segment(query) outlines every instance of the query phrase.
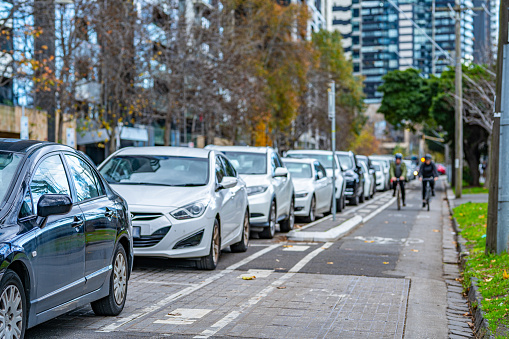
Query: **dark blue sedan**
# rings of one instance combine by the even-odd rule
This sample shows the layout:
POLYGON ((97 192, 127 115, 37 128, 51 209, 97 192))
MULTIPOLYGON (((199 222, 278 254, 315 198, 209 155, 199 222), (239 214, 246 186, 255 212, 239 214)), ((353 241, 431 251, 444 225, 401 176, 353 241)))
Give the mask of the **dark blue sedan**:
POLYGON ((95 313, 99 315, 118 315, 124 307, 128 281, 133 261, 132 228, 127 202, 114 192, 87 158, 72 148, 54 143, 8 139, 0 139, 0 338, 23 338, 26 329, 90 302, 95 313))

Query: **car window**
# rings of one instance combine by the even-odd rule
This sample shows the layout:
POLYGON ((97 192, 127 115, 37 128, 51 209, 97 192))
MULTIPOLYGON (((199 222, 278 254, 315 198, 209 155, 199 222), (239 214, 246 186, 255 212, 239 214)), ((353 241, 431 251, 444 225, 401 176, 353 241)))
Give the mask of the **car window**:
POLYGON ((59 155, 52 155, 43 160, 38 166, 33 177, 32 178, 30 186, 30 190, 32 194, 33 204, 33 213, 37 214, 37 204, 41 196, 45 194, 66 194, 70 195, 70 189, 65 170, 61 159, 59 155))
POLYGON ((239 174, 255 175, 258 174, 267 174, 267 155, 264 153, 237 152, 226 151, 222 153, 224 153, 239 174))
POLYGON ((216 159, 216 164, 215 168, 216 178, 218 183, 221 183, 223 179, 226 175, 226 172, 221 157, 217 156, 216 159))
POLYGON ((312 178, 312 172, 311 165, 308 163, 297 163, 287 162, 285 163, 286 167, 291 174, 292 178, 296 179, 299 178, 312 178))
POLYGON ((283 163, 281 159, 277 153, 273 153, 273 154, 275 157, 276 166, 279 167, 284 167, 283 163))
POLYGON ((278 167, 277 164, 277 160, 274 153, 272 153, 271 156, 271 163, 272 171, 273 175, 275 173, 275 169, 278 167))
POLYGON ((319 161, 321 163, 327 168, 332 168, 333 164, 332 161, 333 157, 332 154, 323 154, 300 152, 293 152, 286 155, 286 156, 290 158, 304 158, 315 159, 319 161))
POLYGON ((353 169, 354 167, 354 163, 352 157, 348 154, 337 154, 337 157, 341 165, 343 170, 353 169))
POLYGON ((323 175, 323 177, 326 177, 327 175, 326 169, 324 167, 321 163, 318 163, 319 168, 323 175))
POLYGON ((237 173, 235 169, 228 159, 224 158, 226 157, 221 157, 225 170, 226 175, 232 177, 237 177, 237 173))
POLYGON ((0 151, 0 202, 2 202, 6 197, 12 182, 18 178, 18 172, 17 168, 23 157, 19 154, 8 152, 0 151))
POLYGON ((34 214, 33 209, 32 197, 31 196, 30 188, 28 188, 26 193, 23 199, 22 205, 18 216, 20 219, 26 217, 30 216, 34 214))
POLYGON ((71 171, 71 176, 73 180, 76 190, 77 198, 77 202, 95 198, 104 195, 104 190, 100 181, 100 180, 96 174, 85 161, 75 156, 66 154, 65 157, 71 171))
POLYGON ((326 173, 321 164, 317 162, 315 162, 314 165, 317 177, 318 179, 318 173, 321 173, 321 176, 322 178, 326 177, 326 173))

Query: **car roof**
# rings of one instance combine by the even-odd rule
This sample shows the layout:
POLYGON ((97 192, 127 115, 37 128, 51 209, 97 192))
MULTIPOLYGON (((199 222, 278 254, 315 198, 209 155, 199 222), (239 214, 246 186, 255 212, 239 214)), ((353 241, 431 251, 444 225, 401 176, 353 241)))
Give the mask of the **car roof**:
POLYGON ((14 139, 6 138, 0 138, 0 151, 6 151, 15 152, 26 153, 39 145, 55 145, 55 143, 45 141, 29 140, 14 139))
POLYGON ((332 151, 324 150, 290 150, 285 153, 290 154, 321 154, 328 155, 332 154, 332 151))
POLYGON ((152 146, 148 147, 130 147, 124 148, 118 151, 115 155, 145 155, 178 156, 187 157, 204 158, 208 158, 209 154, 211 150, 202 149, 198 148, 178 147, 166 146, 152 146))
POLYGON ((336 151, 336 154, 348 155, 352 155, 354 154, 350 151, 336 151))
POLYGON ((282 158, 283 162, 294 163, 302 163, 313 164, 314 162, 318 162, 318 160, 311 158, 282 158))
POLYGON ((240 146, 224 146, 212 145, 208 145, 207 144, 206 149, 210 149, 217 150, 223 152, 235 152, 256 153, 266 153, 273 149, 270 147, 262 147, 240 146))
POLYGON ((364 159, 368 159, 368 157, 364 155, 356 155, 357 158, 364 159))

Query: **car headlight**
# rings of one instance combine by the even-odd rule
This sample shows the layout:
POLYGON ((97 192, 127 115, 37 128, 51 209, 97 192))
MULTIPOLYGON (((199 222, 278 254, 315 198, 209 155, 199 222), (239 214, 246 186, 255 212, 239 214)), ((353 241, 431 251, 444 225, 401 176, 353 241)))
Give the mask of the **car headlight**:
POLYGON ((268 186, 250 186, 252 187, 247 187, 247 192, 248 196, 250 196, 263 193, 268 190, 268 186))
POLYGON ((413 173, 415 177, 416 176, 418 175, 418 171, 414 171, 413 173))
POLYGON ((308 194, 308 192, 299 192, 301 193, 296 193, 295 196, 295 198, 303 198, 307 196, 308 194))
POLYGON ((193 203, 186 205, 175 210, 170 213, 171 216, 178 220, 183 220, 195 218, 202 216, 208 206, 208 202, 198 201, 193 203))

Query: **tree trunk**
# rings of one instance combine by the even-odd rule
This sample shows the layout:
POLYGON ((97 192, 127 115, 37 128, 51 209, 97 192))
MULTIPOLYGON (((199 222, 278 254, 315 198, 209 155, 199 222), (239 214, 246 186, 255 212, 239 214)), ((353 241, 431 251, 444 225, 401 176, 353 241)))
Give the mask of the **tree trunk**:
POLYGON ((171 119, 169 114, 168 114, 165 120, 164 139, 164 145, 166 146, 170 146, 171 138, 171 119))

